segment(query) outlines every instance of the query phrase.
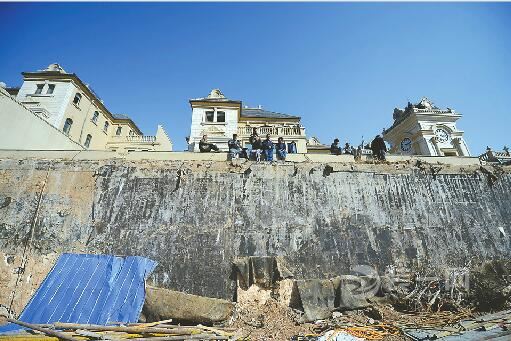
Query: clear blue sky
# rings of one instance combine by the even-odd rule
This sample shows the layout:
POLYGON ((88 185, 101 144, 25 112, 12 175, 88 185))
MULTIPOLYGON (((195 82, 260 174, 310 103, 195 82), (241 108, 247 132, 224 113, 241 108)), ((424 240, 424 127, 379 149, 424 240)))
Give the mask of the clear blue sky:
POLYGON ((202 3, 24 3, 14 4, 0 3, 0 80, 11 86, 21 85, 21 72, 39 70, 56 61, 91 85, 112 112, 129 114, 146 134, 154 135, 158 122, 163 124, 174 142, 176 150, 183 150, 191 118, 188 99, 207 95, 211 88, 219 88, 230 98, 243 100, 248 105, 262 105, 267 109, 301 116, 309 136, 318 136, 325 144, 335 137, 358 144, 362 135, 368 139, 392 124, 392 109, 405 106, 408 100, 415 102, 422 96, 430 97, 439 107, 451 107, 464 115, 457 124, 464 132, 472 154, 479 154, 489 145, 499 149, 510 143, 511 111, 511 3, 202 3))

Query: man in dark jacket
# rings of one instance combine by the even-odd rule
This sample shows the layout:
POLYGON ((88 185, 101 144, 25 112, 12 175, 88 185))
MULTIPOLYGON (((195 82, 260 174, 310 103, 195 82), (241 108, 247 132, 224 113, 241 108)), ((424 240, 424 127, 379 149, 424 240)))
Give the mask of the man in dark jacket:
POLYGON ((261 139, 258 135, 256 136, 255 136, 253 141, 252 144, 252 148, 251 153, 253 157, 254 160, 258 162, 260 161, 260 156, 262 152, 263 147, 261 139))
POLYGON ((271 140, 270 134, 267 134, 266 137, 267 138, 263 141, 262 142, 263 151, 265 155, 266 161, 273 161, 273 158, 274 144, 271 140))
POLYGON ((385 160, 385 153, 387 152, 387 148, 385 143, 383 139, 380 135, 377 135, 373 140, 371 143, 371 149, 373 154, 373 158, 383 161, 385 160))
POLYGON ((337 137, 331 145, 330 150, 331 154, 338 155, 342 154, 342 150, 340 146, 339 145, 339 138, 338 140, 337 137))
POLYGON ((207 135, 203 135, 203 137, 200 141, 199 144, 199 148, 200 152, 209 152, 213 151, 218 152, 219 150, 219 149, 215 144, 209 143, 207 139, 207 135))

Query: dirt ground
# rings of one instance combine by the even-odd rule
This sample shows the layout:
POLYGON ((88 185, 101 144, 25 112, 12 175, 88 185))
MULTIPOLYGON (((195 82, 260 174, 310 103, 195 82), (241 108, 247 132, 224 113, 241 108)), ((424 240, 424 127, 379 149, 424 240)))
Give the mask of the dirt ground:
POLYGON ((235 312, 228 325, 228 326, 237 330, 236 337, 252 340, 306 340, 305 336, 320 336, 330 330, 353 330, 360 326, 365 330, 374 331, 379 340, 390 341, 399 341, 412 340, 399 331, 399 327, 410 326, 440 326, 454 323, 464 318, 473 316, 469 310, 458 312, 445 312, 405 313, 396 311, 391 305, 378 305, 362 310, 339 312, 334 312, 332 317, 326 320, 321 320, 314 323, 300 323, 301 313, 284 306, 276 300, 263 293, 249 290, 241 297, 236 305, 235 312))

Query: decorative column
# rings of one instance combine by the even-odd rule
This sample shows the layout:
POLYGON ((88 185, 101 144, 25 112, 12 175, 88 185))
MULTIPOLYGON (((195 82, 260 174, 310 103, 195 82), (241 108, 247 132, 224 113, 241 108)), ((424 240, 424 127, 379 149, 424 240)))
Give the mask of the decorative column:
POLYGON ((436 136, 435 136, 430 139, 430 140, 434 147, 436 154, 436 156, 443 156, 443 154, 440 149, 438 145, 437 138, 436 136))
POLYGON ((452 143, 457 151, 459 157, 460 156, 465 156, 465 154, 462 148, 461 143, 461 139, 458 137, 454 137, 456 138, 452 138, 452 143))

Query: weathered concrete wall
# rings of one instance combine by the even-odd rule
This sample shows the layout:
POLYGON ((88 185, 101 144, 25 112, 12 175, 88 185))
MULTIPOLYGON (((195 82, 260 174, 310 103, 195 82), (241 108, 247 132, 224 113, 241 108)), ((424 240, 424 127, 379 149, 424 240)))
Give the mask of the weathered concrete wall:
POLYGON ((66 251, 111 253, 122 255, 142 255, 158 261, 159 265, 151 279, 152 284, 189 293, 221 298, 233 297, 232 260, 239 256, 283 255, 296 278, 325 278, 348 272, 352 265, 365 264, 375 266, 382 271, 389 266, 406 269, 429 266, 434 269, 468 265, 483 259, 509 258, 511 225, 511 175, 505 170, 488 182, 488 175, 476 166, 445 166, 434 175, 429 167, 418 167, 405 163, 386 165, 353 164, 291 163, 274 165, 246 163, 234 166, 227 162, 211 161, 131 161, 124 160, 92 161, 24 160, 0 159, 0 249, 5 259, 0 280, 0 304, 8 305, 14 291, 17 311, 25 304, 39 277, 32 274, 49 270, 51 262, 42 262, 66 251), (21 275, 16 274, 24 253, 30 260, 21 275), (32 279, 30 290, 24 287, 29 275, 32 279))

